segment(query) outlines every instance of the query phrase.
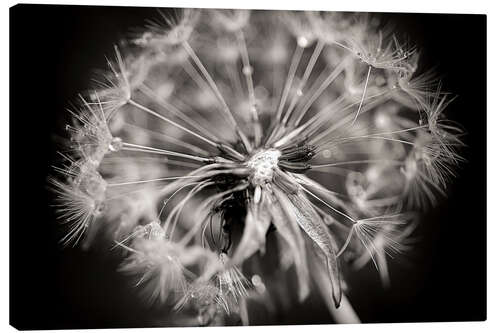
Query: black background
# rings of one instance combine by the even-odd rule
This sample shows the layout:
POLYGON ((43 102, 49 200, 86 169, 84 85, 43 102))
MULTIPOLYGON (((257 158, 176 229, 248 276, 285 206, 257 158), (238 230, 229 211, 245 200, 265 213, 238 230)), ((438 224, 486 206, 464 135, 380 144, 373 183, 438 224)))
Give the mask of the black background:
MULTIPOLYGON (((113 55, 112 45, 129 34, 130 28, 143 26, 145 19, 159 16, 153 8, 142 8, 18 5, 11 8, 10 51, 10 322, 18 329, 137 327, 150 325, 161 312, 145 309, 130 293, 130 281, 116 272, 116 260, 99 250, 61 249, 57 244, 59 235, 47 190, 47 176, 55 156, 54 133, 62 133, 69 116, 64 110, 79 92, 88 88, 95 68, 106 68, 104 55, 113 55)), ((463 154, 467 161, 459 171, 459 178, 449 187, 449 197, 436 209, 426 214, 417 232, 420 241, 406 259, 390 263, 392 290, 383 290, 373 267, 367 268, 352 279, 350 299, 364 322, 471 321, 486 320, 486 15, 412 14, 383 14, 382 18, 391 20, 425 51, 423 61, 427 66, 438 65, 438 71, 444 75, 444 89, 460 96, 448 109, 448 117, 464 125, 467 132, 463 154)), ((290 311, 289 315, 277 319, 276 324, 327 323, 332 320, 320 300, 313 298, 305 304, 290 311)))

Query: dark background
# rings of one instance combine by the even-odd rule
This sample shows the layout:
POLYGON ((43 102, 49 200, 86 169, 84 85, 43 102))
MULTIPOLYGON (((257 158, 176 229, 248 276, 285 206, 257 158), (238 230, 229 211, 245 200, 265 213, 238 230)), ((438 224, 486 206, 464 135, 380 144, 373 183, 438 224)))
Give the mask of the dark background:
MULTIPOLYGON (((145 309, 130 292, 130 281, 116 272, 117 261, 101 250, 60 249, 57 243, 59 235, 47 190, 47 179, 55 154, 54 133, 62 133, 69 116, 64 110, 79 92, 88 88, 95 69, 106 67, 104 55, 113 55, 112 45, 131 33, 130 28, 143 26, 145 19, 157 17, 156 9, 142 8, 18 5, 11 8, 10 49, 10 323, 20 329, 138 327, 150 325, 162 312, 145 309)), ((438 207, 424 216, 417 232, 419 240, 414 251, 402 260, 394 260, 389 267, 393 284, 390 290, 382 289, 377 273, 371 266, 352 277, 350 299, 363 322, 474 321, 486 319, 486 15, 422 14, 382 14, 383 18, 393 22, 424 50, 423 61, 427 66, 438 65, 438 72, 444 75, 444 89, 460 96, 448 109, 447 116, 463 125, 467 132, 463 154, 467 161, 459 171, 459 176, 449 188, 449 198, 438 207)), ((332 322, 320 299, 313 298, 284 317, 277 318, 276 324, 321 323, 332 322)))

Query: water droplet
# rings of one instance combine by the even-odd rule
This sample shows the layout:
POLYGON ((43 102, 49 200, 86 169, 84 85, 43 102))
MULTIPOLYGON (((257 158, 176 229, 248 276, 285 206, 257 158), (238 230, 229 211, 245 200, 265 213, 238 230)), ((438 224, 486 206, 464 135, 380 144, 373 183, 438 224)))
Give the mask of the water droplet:
POLYGON ((244 66, 242 70, 243 74, 247 76, 251 75, 253 72, 253 68, 250 66, 244 66))
POLYGON ((251 277, 251 281, 254 286, 258 286, 262 284, 262 280, 260 276, 256 274, 251 277))
POLYGON ((307 46, 309 42, 307 38, 303 36, 299 36, 297 39, 297 43, 299 47, 303 48, 307 47, 307 46))
POLYGON ((123 143, 121 138, 119 137, 114 137, 109 145, 109 150, 113 152, 115 152, 119 151, 123 147, 123 143))

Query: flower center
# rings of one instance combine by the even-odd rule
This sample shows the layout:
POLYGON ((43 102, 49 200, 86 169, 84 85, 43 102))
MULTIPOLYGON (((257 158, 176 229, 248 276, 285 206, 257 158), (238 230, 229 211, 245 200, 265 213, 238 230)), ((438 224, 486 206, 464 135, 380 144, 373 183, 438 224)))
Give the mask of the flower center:
POLYGON ((250 179, 253 185, 262 185, 268 182, 272 181, 274 170, 278 165, 279 157, 281 156, 281 152, 276 149, 269 149, 260 151, 255 154, 248 160, 247 165, 253 172, 250 179))

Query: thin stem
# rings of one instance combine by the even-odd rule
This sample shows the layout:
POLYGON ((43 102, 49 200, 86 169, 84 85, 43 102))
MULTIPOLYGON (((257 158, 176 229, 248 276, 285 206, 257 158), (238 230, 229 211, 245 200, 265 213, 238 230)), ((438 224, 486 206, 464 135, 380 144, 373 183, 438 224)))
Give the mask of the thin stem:
POLYGON ((248 139, 245 135, 241 130, 229 108, 226 102, 217 86, 215 82, 195 52, 186 40, 182 44, 184 48, 191 58, 192 58, 196 65, 203 75, 218 99, 222 105, 224 113, 225 113, 232 126, 234 126, 236 133, 245 145, 247 151, 251 151, 251 148, 248 139))
POLYGON ((353 225, 350 230, 347 238, 343 246, 339 251, 336 256, 338 258, 340 257, 347 248, 353 235, 355 229, 354 225, 353 225))
POLYGON ((317 99, 324 91, 342 72, 344 69, 345 63, 348 60, 346 59, 334 69, 331 73, 320 86, 319 88, 314 91, 314 93, 304 106, 299 113, 299 115, 296 120, 294 125, 296 128, 312 105, 317 99))
MULTIPOLYGON (((322 140, 334 131, 343 126, 350 121, 348 117, 345 117, 343 120, 328 128, 319 134, 315 136, 311 143, 312 144, 316 144, 322 140)), ((389 89, 389 90, 370 96, 372 97, 365 98, 365 101, 369 99, 379 98, 374 100, 367 104, 366 102, 363 106, 363 109, 371 109, 378 103, 382 100, 381 98, 385 98, 385 95, 395 89, 389 89)), ((322 121, 316 121, 319 125, 310 129, 307 133, 311 134, 318 130, 321 126, 322 121)), ((336 112, 340 112, 345 111, 359 103, 353 103, 336 112)), ((360 113, 367 112, 365 111, 360 111, 360 113)), ((326 142, 332 141, 331 140, 326 142)))
POLYGON ((387 135, 398 134, 417 130, 419 129, 428 128, 428 125, 419 125, 421 126, 417 126, 400 130, 395 131, 385 132, 374 133, 362 136, 349 137, 339 138, 339 140, 349 139, 373 137, 378 137, 383 135, 387 135))
MULTIPOLYGON (((331 110, 335 105, 340 104, 343 100, 345 96, 340 96, 326 107, 321 110, 315 115, 312 117, 304 124, 299 127, 297 127, 272 145, 277 148, 286 144, 300 135, 305 136, 309 132, 313 132, 318 129, 307 128, 316 122, 320 123, 318 120, 327 112, 331 110)), ((342 111, 344 110, 339 110, 342 111)))
POLYGON ((182 153, 166 150, 145 146, 123 142, 123 150, 143 152, 161 154, 169 156, 179 157, 193 160, 206 163, 214 161, 212 159, 198 156, 182 153))
POLYGON ((168 234, 173 234, 177 225, 177 221, 181 211, 187 202, 195 195, 201 191, 205 188, 214 184, 215 183, 211 181, 207 180, 200 183, 190 190, 186 196, 182 200, 182 201, 175 206, 167 217, 164 228, 168 234), (170 232, 168 233, 168 228, 170 228, 170 232), (172 224, 172 220, 174 223, 172 224))
POLYGON ((248 90, 250 103, 254 106, 256 101, 255 96, 254 87, 252 75, 252 68, 250 62, 244 34, 241 30, 237 33, 238 43, 239 47, 242 58, 243 66, 243 73, 246 79, 248 90))
POLYGON ((367 135, 368 136, 350 137, 352 138, 343 139, 337 142, 326 142, 318 147, 322 147, 320 148, 334 147, 340 144, 346 143, 350 143, 352 141, 362 139, 376 139, 389 141, 396 142, 409 145, 411 146, 415 146, 415 143, 409 141, 398 139, 379 136, 375 136, 367 135))
POLYGON ((182 120, 187 124, 191 126, 197 130, 203 135, 213 141, 218 139, 209 131, 196 121, 190 117, 186 115, 186 113, 180 110, 173 105, 161 99, 148 87, 144 85, 139 89, 144 93, 150 97, 150 98, 154 99, 157 104, 163 108, 168 112, 176 116, 182 120))
POLYGON ((355 221, 353 218, 339 210, 333 207, 322 199, 310 191, 308 190, 303 186, 299 184, 299 185, 303 191, 304 190, 307 193, 312 196, 316 199, 324 204, 335 212, 345 217, 354 223, 352 224, 356 223, 356 219, 355 221))
POLYGON ((369 66, 363 92, 359 106, 356 114, 351 126, 355 123, 359 114, 364 100, 368 85, 368 83, 371 71, 372 66, 369 66))
POLYGON ((205 176, 179 176, 175 177, 168 177, 145 180, 116 183, 108 183, 107 186, 110 187, 120 186, 127 185, 131 185, 147 183, 153 182, 164 181, 194 178, 202 178, 205 176))
POLYGON ((163 205, 158 215, 158 219, 159 219, 164 209, 170 200, 178 193, 186 187, 198 184, 199 183, 193 182, 195 183, 191 183, 185 184, 179 187, 173 194, 168 197, 168 199, 164 200, 163 205))
POLYGON ((250 63, 245 37, 243 31, 239 30, 237 34, 239 48, 242 56, 243 68, 243 73, 246 79, 248 90, 250 105, 250 109, 254 130, 254 140, 256 146, 260 145, 260 141, 262 136, 262 131, 260 125, 256 99, 255 95, 253 79, 252 74, 252 67, 250 63))
POLYGON ((196 146, 183 141, 171 136, 158 132, 141 127, 134 124, 129 123, 125 122, 124 126, 149 133, 151 137, 155 137, 183 148, 190 150, 194 153, 199 154, 203 156, 207 156, 208 152, 196 146))
POLYGON ((281 99, 276 116, 276 120, 280 120, 287 97, 295 76, 296 71, 302 55, 304 48, 297 44, 296 48, 292 57, 291 65, 290 66, 285 85, 282 95, 281 99))
POLYGON ((294 97, 287 110, 284 117, 283 116, 282 122, 285 126, 288 121, 298 100, 302 93, 302 90, 306 84, 309 77, 325 44, 321 41, 318 41, 312 55, 311 56, 304 73, 302 78, 299 84, 297 92, 294 97))
POLYGON ((323 168, 327 167, 331 167, 343 165, 364 164, 374 163, 381 162, 386 162, 391 164, 400 165, 404 164, 403 162, 395 160, 377 159, 369 159, 365 160, 349 161, 325 164, 315 165, 311 165, 311 169, 323 168))
POLYGON ((310 204, 315 208, 317 212, 325 218, 327 218, 330 220, 328 221, 323 220, 325 224, 329 226, 334 225, 338 227, 346 229, 350 229, 351 227, 351 225, 347 226, 337 220, 333 218, 321 208, 317 205, 313 203, 310 204))
POLYGON ((212 146, 217 147, 217 143, 201 135, 196 133, 177 123, 169 119, 150 109, 138 103, 131 99, 128 102, 128 103, 143 111, 152 115, 178 128, 190 134, 211 145, 212 146))
POLYGON ((119 164, 126 163, 130 160, 139 163, 167 163, 171 166, 177 166, 183 169, 188 168, 199 168, 200 166, 199 164, 183 161, 177 161, 169 159, 166 157, 149 156, 145 157, 132 156, 117 156, 115 157, 106 157, 102 162, 102 164, 119 164))
POLYGON ((237 61, 236 59, 225 65, 227 74, 228 74, 232 86, 236 89, 236 93, 238 97, 242 99, 244 98, 244 94, 241 79, 240 79, 237 61))
POLYGON ((332 45, 333 44, 345 49, 346 50, 350 52, 354 55, 356 55, 356 52, 351 48, 345 45, 335 41, 332 41, 332 45))

